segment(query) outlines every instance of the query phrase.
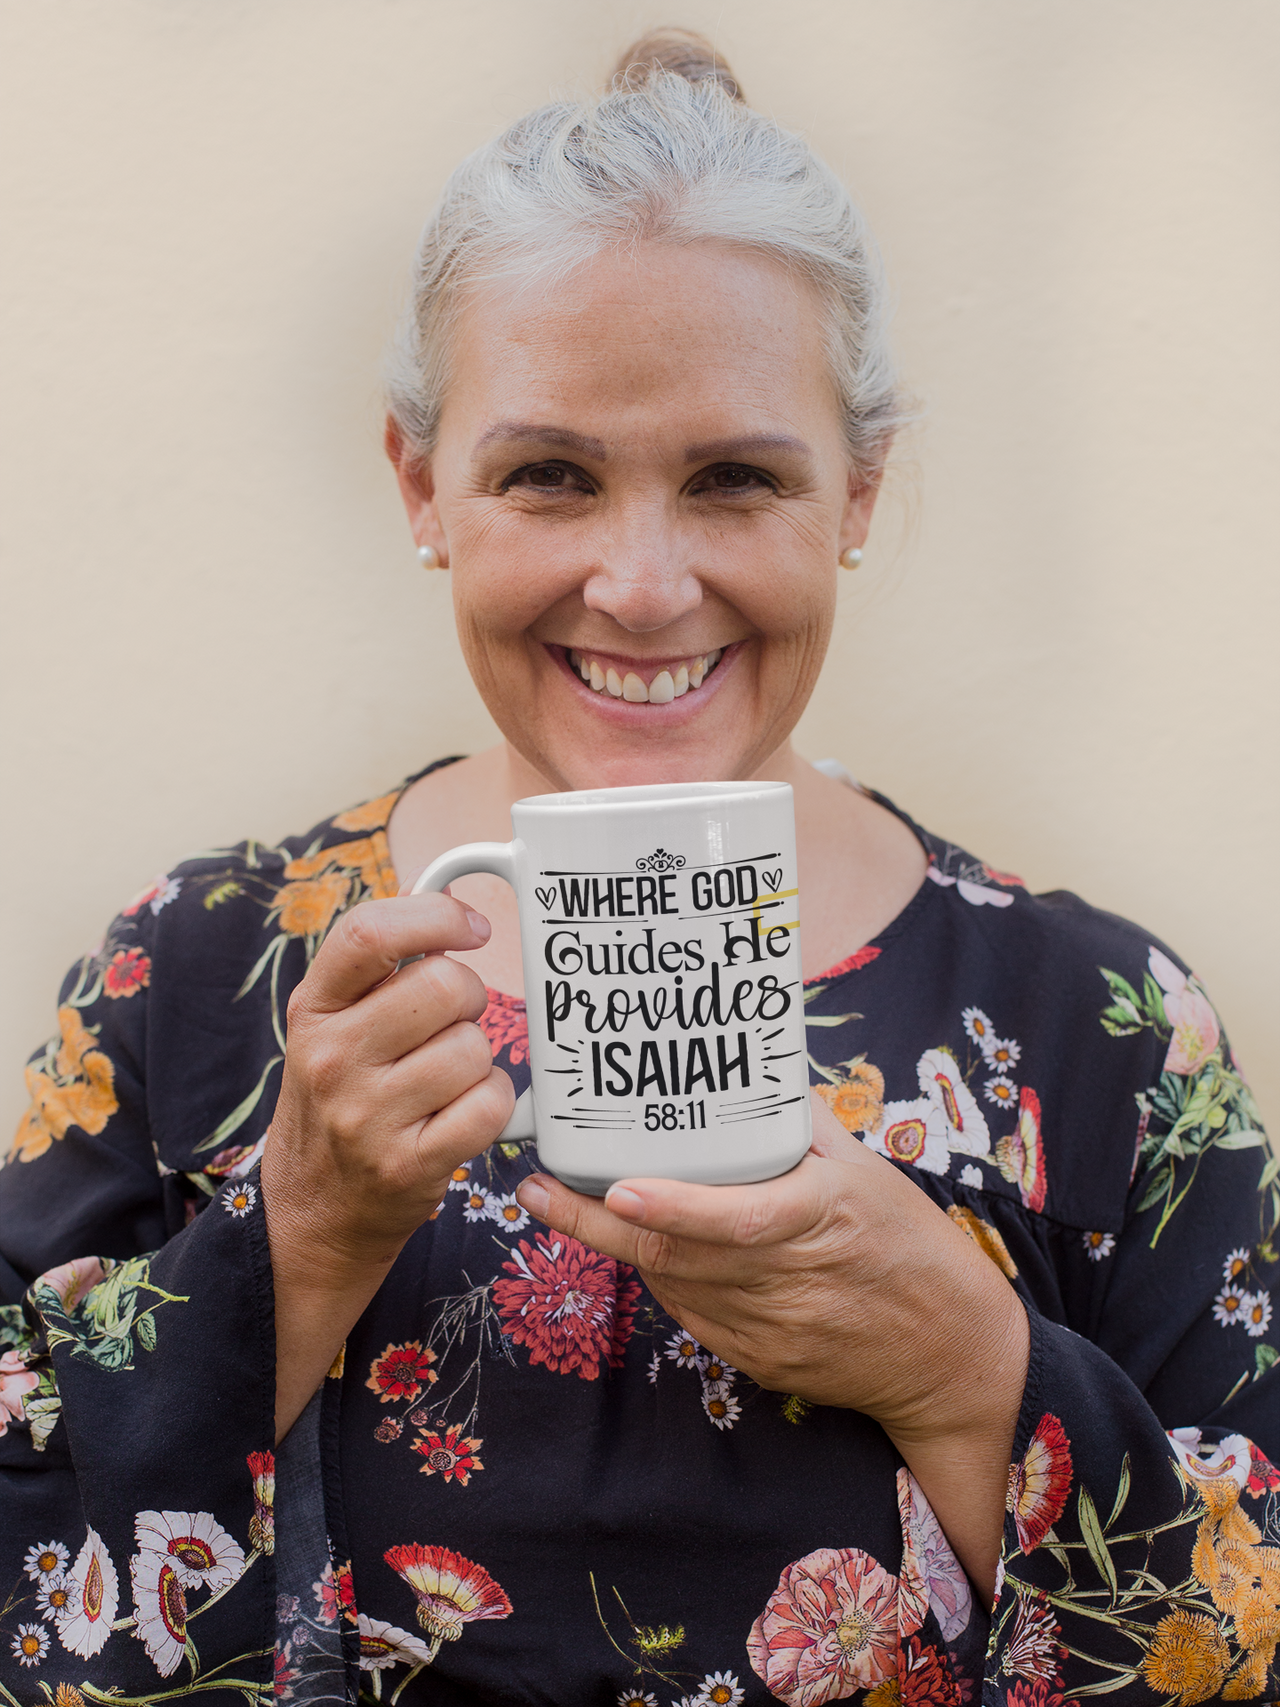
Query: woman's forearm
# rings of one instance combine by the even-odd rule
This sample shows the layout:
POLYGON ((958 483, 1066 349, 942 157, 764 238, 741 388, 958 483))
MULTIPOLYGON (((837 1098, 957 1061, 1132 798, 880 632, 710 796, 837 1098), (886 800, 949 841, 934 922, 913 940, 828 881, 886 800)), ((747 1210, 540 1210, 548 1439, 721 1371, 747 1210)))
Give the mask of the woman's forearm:
POLYGON ((921 1489, 959 1561, 989 1608, 994 1600, 1013 1442, 1025 1385, 1029 1351, 1029 1329, 1025 1309, 1012 1288, 1005 1288, 999 1320, 990 1323, 981 1338, 981 1355, 968 1360, 969 1376, 954 1383, 946 1426, 939 1430, 937 1418, 922 1418, 920 1427, 886 1424, 886 1430, 921 1489))

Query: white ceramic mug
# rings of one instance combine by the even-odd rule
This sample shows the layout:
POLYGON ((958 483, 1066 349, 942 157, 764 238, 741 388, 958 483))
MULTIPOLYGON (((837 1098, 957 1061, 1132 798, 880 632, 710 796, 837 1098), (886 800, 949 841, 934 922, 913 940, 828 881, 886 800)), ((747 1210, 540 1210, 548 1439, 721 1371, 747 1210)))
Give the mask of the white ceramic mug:
POLYGON ((792 789, 779 782, 724 782, 630 787, 533 796, 513 804, 513 842, 465 844, 442 855, 421 874, 411 892, 439 891, 466 873, 489 872, 504 878, 516 892, 520 914, 532 1080, 503 1137, 536 1137, 541 1164, 568 1185, 596 1196, 627 1176, 664 1177, 708 1183, 740 1183, 770 1178, 794 1166, 809 1148, 811 1131, 798 920, 798 893, 792 789))

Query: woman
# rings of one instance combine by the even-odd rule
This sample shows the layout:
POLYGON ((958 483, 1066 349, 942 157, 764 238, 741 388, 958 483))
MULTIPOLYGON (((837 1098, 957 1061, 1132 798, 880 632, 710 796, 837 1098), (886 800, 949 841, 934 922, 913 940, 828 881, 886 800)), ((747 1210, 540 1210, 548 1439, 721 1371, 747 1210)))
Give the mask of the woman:
POLYGON ((0 1182, 8 1296, 4 1369, 8 1700, 158 1700, 196 1693, 341 1701, 358 1680, 373 1698, 441 1702, 936 1702, 1263 1698, 1280 1630, 1276 1342, 1269 1315, 1278 1193, 1249 1095, 1201 986, 1146 934, 1064 895, 1031 898, 1017 881, 920 830, 886 801, 814 771, 788 745, 829 641, 839 563, 856 566, 898 416, 870 247, 845 193, 801 143, 754 115, 696 39, 641 42, 600 101, 537 111, 457 171, 423 240, 386 437, 423 563, 452 571, 460 643, 505 745, 424 774, 273 849, 253 843, 188 862, 132 902, 63 988, 58 1035, 27 1069, 33 1099, 0 1182), (596 1202, 539 1173, 528 1146, 496 1142, 528 1070, 514 901, 496 880, 468 878, 448 897, 396 897, 447 846, 508 835, 511 801, 550 789, 756 775, 786 779, 796 792, 815 1129, 813 1152, 782 1180, 724 1189, 627 1180, 596 1202))

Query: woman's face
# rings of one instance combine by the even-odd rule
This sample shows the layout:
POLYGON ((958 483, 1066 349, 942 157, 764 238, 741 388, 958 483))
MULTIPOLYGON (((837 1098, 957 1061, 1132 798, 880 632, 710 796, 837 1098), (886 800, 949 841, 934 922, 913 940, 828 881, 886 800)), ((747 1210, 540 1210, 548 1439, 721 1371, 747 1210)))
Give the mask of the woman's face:
POLYGON ((651 242, 630 256, 602 256, 562 288, 488 293, 469 304, 460 324, 437 447, 426 468, 397 467, 415 538, 436 548, 452 571, 457 628, 469 668, 494 719, 512 745, 557 789, 751 776, 783 745, 810 696, 832 629, 839 552, 865 537, 875 491, 853 480, 825 355, 817 300, 809 287, 766 258, 710 244, 679 248, 651 242))

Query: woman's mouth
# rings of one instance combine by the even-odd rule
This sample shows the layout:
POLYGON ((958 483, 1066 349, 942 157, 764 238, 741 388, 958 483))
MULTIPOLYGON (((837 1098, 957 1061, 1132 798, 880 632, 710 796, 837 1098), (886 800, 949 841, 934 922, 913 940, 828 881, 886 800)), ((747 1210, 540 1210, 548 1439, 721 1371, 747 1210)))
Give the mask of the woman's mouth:
POLYGON ((577 673, 585 684, 596 692, 632 703, 666 704, 701 686, 723 657, 725 648, 715 648, 704 654, 645 665, 636 661, 624 662, 606 655, 566 648, 564 654, 570 668, 577 673))

